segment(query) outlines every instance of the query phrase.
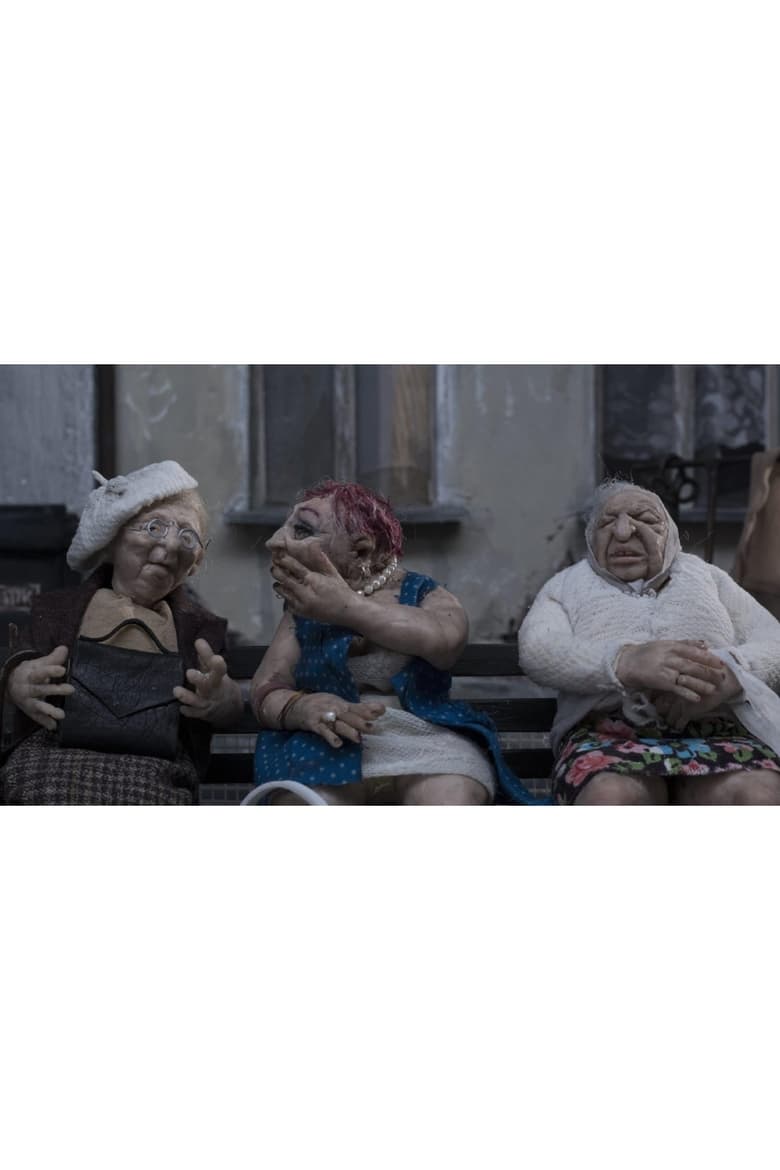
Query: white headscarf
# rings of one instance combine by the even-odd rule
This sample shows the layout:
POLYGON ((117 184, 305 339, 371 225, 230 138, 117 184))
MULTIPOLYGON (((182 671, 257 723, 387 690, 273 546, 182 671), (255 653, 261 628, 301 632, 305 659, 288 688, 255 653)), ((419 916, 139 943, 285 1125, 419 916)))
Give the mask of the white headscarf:
POLYGON ((587 520, 586 533, 587 559, 594 572, 624 592, 655 593, 668 579, 674 561, 681 550, 678 528, 660 497, 656 493, 627 481, 611 480, 599 486, 594 496, 594 500, 587 520), (629 489, 640 492, 647 497, 665 518, 667 526, 667 534, 660 571, 651 578, 642 582, 640 587, 635 583, 624 582, 598 563, 593 547, 593 539, 601 514, 610 498, 629 489))

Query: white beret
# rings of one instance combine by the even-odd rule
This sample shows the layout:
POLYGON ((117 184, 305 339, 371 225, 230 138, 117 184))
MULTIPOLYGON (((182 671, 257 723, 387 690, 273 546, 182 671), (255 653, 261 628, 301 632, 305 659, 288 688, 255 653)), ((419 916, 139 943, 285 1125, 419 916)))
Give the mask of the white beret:
POLYGON ((97 472, 92 472, 100 484, 89 495, 76 532, 67 553, 67 564, 75 570, 87 572, 97 568, 103 561, 103 554, 123 526, 149 505, 188 490, 197 488, 197 481, 175 461, 166 460, 108 480, 97 472))

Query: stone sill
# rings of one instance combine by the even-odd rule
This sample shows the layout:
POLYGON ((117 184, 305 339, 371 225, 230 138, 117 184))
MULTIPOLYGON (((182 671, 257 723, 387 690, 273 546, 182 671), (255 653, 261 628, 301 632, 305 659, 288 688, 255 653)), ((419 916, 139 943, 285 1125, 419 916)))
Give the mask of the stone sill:
MULTIPOLYGON (((468 516, 468 510, 461 505, 443 504, 409 506, 395 509, 395 513, 402 525, 423 525, 428 527, 461 524, 468 516)), ((275 529, 283 524, 289 513, 288 507, 274 505, 253 509, 229 509, 222 515, 226 524, 275 529)))

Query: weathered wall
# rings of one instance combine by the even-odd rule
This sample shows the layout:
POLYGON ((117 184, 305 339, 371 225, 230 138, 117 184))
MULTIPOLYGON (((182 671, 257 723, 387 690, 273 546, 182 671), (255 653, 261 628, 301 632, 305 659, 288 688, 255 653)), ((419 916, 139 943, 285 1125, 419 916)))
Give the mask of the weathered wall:
POLYGON ((210 544, 205 566, 194 582, 203 601, 253 640, 267 634, 268 619, 263 629, 258 583, 259 572, 254 547, 259 533, 225 525, 221 517, 226 509, 246 502, 248 467, 248 367, 235 365, 193 366, 155 366, 117 366, 117 470, 122 472, 163 459, 176 459, 196 478, 210 513, 210 544))
MULTIPOLYGON (((438 372, 436 468, 440 499, 464 504, 469 515, 461 525, 408 530, 407 563, 446 582, 467 606, 474 639, 495 639, 511 634, 544 579, 582 552, 579 513, 595 484, 595 413, 592 366, 442 366, 438 372)), ((248 366, 121 366, 117 368, 117 471, 126 471, 155 460, 175 457, 197 477, 210 511, 212 544, 197 586, 207 605, 228 617, 232 627, 250 641, 268 640, 281 612, 271 589, 264 546, 268 531, 223 523, 224 510, 247 504, 249 475, 248 366)), ((9 503, 64 502, 78 513, 92 485, 94 409, 92 366, 0 367, 0 501, 9 503)), ((739 527, 719 525, 716 562, 730 569, 739 527)), ((685 534, 694 545, 703 538, 703 527, 691 525, 685 534)), ((301 467, 301 484, 309 478, 301 467)))
POLYGON ((576 518, 595 486, 594 426, 595 412, 592 368, 587 366, 492 366, 442 366, 440 373, 439 398, 438 475, 441 496, 464 503, 470 516, 450 538, 417 537, 410 542, 409 557, 422 562, 461 597, 470 615, 472 637, 481 640, 508 635, 519 622, 540 585, 556 570, 581 554, 580 526, 576 518))
POLYGON ((4 504, 64 504, 77 515, 94 483, 91 472, 95 465, 94 428, 94 379, 92 366, 24 365, 0 365, 0 502, 4 504))
MULTIPOLYGON (((470 517, 459 527, 419 529, 409 534, 407 562, 444 580, 462 599, 471 616, 473 638, 497 638, 509 631, 542 581, 579 550, 576 514, 593 485, 593 407, 591 367, 442 367, 439 377, 437 467, 441 497, 466 503, 470 517)), ((118 470, 125 470, 156 459, 176 458, 197 477, 211 511, 213 544, 198 587, 204 600, 250 640, 267 640, 277 622, 280 608, 271 591, 263 542, 269 533, 223 524, 223 509, 245 499, 248 479, 247 367, 159 367, 118 367, 118 470)), ((308 477, 301 467, 301 486, 308 477)))

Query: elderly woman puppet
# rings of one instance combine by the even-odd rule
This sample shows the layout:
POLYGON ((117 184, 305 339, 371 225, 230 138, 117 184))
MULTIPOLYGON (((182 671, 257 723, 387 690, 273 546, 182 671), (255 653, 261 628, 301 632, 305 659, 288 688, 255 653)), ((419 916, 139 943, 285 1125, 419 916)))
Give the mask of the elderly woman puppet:
MULTIPOLYGON (((188 804, 208 759, 210 726, 232 721, 242 708, 239 685, 229 678, 220 652, 227 624, 194 602, 182 586, 203 561, 207 514, 195 480, 175 461, 157 463, 102 483, 90 495, 67 556, 70 566, 92 574, 80 586, 36 597, 31 614, 31 647, 9 658, 1 679, 6 702, 4 716, 12 714, 16 739, 2 773, 5 800, 10 803, 58 803, 58 804, 188 804), (74 691, 65 666, 78 646, 118 648, 122 671, 129 660, 128 677, 142 680, 123 683, 116 653, 102 660, 111 664, 98 679, 105 677, 106 692, 94 696, 92 723, 68 735, 68 700, 74 691), (153 689, 163 664, 182 685, 171 685, 165 680, 159 706, 166 709, 169 758, 158 758, 147 736, 152 728, 143 715, 149 688, 153 689), (106 731, 100 721, 121 715, 112 727, 123 734, 135 709, 141 708, 140 729, 130 750, 111 741, 111 723, 106 731), (107 738, 102 747, 61 746, 81 737, 88 743, 99 733, 107 738)), ((85 715, 73 712, 71 728, 85 715)))
POLYGON ((780 682, 780 624, 722 570, 680 550, 677 528, 658 496, 626 482, 614 481, 600 487, 586 530, 587 558, 557 574, 542 588, 519 632, 520 663, 531 679, 560 691, 552 744, 556 753, 554 792, 559 803, 606 804, 692 803, 697 804, 780 804, 780 700, 774 691, 780 682))
POLYGON ((263 730, 257 740, 256 781, 282 783, 290 790, 271 799, 296 804, 302 792, 310 803, 486 804, 493 799, 497 785, 517 802, 534 802, 502 759, 493 725, 472 707, 449 699, 450 669, 462 652, 468 633, 467 617, 456 598, 431 578, 401 567, 402 529, 387 500, 359 484, 324 482, 302 493, 283 527, 268 541, 275 592, 285 601, 285 614, 251 687, 252 706, 263 730))

